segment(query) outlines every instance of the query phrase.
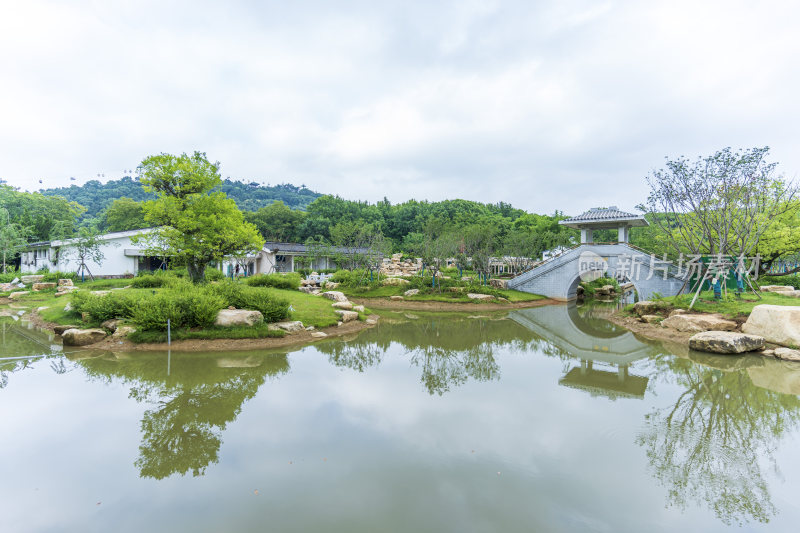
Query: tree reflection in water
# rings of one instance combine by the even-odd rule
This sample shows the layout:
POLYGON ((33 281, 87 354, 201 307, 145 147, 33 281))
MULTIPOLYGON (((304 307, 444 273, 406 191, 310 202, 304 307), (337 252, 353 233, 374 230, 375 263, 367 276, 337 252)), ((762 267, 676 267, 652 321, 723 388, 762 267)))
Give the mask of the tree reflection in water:
POLYGON ((706 503, 723 523, 768 522, 776 512, 762 468, 764 461, 777 470, 774 452, 784 432, 794 430, 800 420, 800 399, 794 395, 783 394, 754 386, 745 371, 724 372, 669 355, 662 355, 655 358, 661 376, 684 389, 671 406, 655 409, 646 416, 644 428, 636 442, 644 447, 654 476, 668 491, 668 503, 684 510, 689 502, 706 503))
POLYGON ((240 413, 243 403, 254 396, 267 377, 285 374, 290 369, 286 355, 229 355, 191 354, 171 355, 169 376, 167 372, 167 356, 163 354, 138 354, 128 357, 109 354, 105 357, 83 360, 79 362, 90 376, 109 382, 118 380, 130 386, 129 396, 139 402, 151 403, 154 407, 145 411, 141 424, 142 434, 139 457, 135 462, 142 477, 162 479, 176 473, 183 475, 191 471, 193 476, 203 475, 208 465, 217 462, 222 440, 222 432, 240 413))
POLYGON ((367 368, 379 365, 383 355, 392 343, 400 344, 410 355, 411 364, 421 369, 421 381, 428 393, 441 395, 465 383, 471 378, 477 381, 488 381, 498 379, 500 374, 499 367, 492 350, 502 345, 521 350, 529 349, 531 343, 539 344, 541 339, 523 327, 502 317, 489 317, 469 318, 463 315, 430 316, 422 313, 412 319, 399 320, 384 320, 379 328, 366 331, 349 342, 334 341, 316 345, 317 350, 327 354, 332 364, 362 372, 367 368))

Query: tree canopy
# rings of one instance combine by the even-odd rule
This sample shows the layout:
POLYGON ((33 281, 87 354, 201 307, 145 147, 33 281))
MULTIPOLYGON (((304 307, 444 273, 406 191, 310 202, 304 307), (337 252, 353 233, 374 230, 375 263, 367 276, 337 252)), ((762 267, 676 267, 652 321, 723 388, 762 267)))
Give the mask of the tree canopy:
POLYGON ((156 255, 162 253, 164 248, 168 249, 174 261, 186 264, 190 278, 195 282, 203 281, 206 266, 211 262, 220 261, 227 256, 259 251, 264 243, 255 226, 247 222, 233 200, 226 197, 224 192, 210 192, 221 183, 219 164, 209 162, 204 153, 195 152, 191 155, 183 154, 179 156, 163 154, 148 157, 141 162, 142 174, 141 181, 146 191, 156 193, 157 199, 144 202, 145 222, 158 229, 146 235, 146 239, 156 255))

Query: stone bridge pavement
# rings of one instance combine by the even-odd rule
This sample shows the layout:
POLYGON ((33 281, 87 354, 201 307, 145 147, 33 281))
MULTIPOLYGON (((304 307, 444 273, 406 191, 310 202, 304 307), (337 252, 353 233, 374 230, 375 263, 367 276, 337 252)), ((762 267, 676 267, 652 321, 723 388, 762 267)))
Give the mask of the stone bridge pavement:
POLYGON ((508 288, 535 294, 540 294, 556 300, 568 301, 576 298, 581 271, 603 269, 608 277, 615 277, 622 283, 630 282, 634 285, 640 300, 647 300, 656 292, 664 296, 673 296, 679 293, 684 283, 684 278, 678 276, 677 267, 658 258, 652 261, 651 255, 627 243, 614 243, 608 244, 586 243, 577 246, 508 281, 508 288))

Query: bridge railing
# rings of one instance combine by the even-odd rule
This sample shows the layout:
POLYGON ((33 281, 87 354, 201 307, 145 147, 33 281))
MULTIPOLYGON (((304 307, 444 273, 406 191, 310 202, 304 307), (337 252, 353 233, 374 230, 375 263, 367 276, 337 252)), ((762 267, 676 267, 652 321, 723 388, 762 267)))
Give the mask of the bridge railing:
MULTIPOLYGON (((585 245, 622 245, 637 251, 649 257, 656 256, 652 253, 628 242, 609 241, 611 242, 601 242, 583 243, 577 244, 565 249, 543 261, 531 266, 515 275, 513 279, 526 273, 544 266, 560 258, 571 251, 585 245)), ((680 278, 681 271, 672 261, 668 261, 667 270, 672 276, 680 278)))

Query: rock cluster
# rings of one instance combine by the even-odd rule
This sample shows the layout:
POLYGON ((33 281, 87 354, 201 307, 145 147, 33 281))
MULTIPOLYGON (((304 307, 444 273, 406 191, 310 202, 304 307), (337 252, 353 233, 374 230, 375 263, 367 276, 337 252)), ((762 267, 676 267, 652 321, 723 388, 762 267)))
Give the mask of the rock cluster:
POLYGON ((96 343, 106 338, 107 335, 105 330, 97 328, 93 328, 91 329, 68 329, 62 333, 63 344, 70 346, 83 346, 96 343))
POLYGON ((412 276, 417 274, 422 268, 422 262, 421 258, 417 258, 413 261, 409 259, 403 260, 401 253, 396 253, 389 258, 385 258, 382 263, 380 269, 380 274, 391 277, 402 276, 412 276))

